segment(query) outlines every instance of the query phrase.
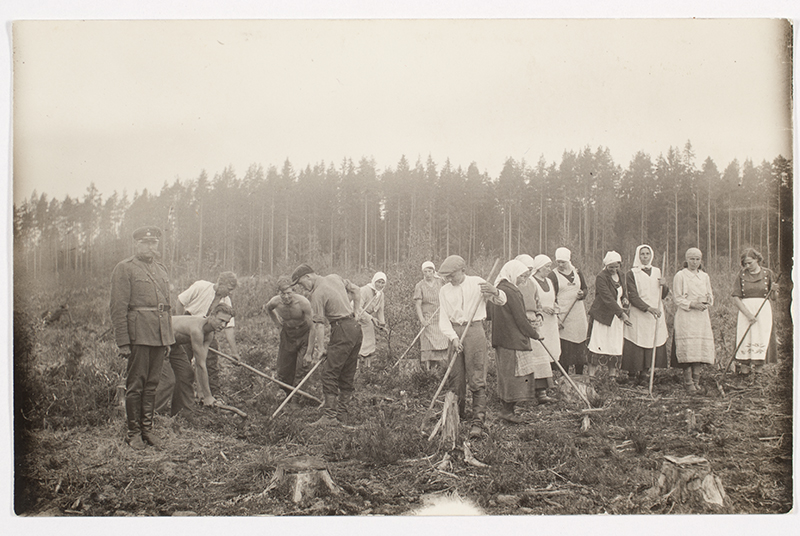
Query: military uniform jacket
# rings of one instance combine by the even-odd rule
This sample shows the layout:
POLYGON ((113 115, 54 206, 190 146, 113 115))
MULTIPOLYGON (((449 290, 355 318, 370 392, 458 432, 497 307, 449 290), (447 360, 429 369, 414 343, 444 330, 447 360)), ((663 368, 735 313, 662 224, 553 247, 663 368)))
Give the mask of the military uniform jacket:
POLYGON ((132 345, 159 346, 168 346, 175 342, 171 321, 169 287, 168 275, 165 266, 157 262, 145 263, 134 256, 124 260, 117 264, 112 273, 111 288, 110 310, 115 339, 117 346, 132 345))

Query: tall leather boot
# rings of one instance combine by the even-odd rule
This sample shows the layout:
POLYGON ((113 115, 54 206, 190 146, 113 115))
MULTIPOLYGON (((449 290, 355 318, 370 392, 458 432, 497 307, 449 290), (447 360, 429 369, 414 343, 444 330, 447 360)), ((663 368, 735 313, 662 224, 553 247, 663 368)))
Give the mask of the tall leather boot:
POLYGON ((338 406, 337 399, 337 395, 329 394, 324 395, 325 402, 322 416, 311 425, 314 426, 323 426, 338 425, 337 416, 338 406))
POLYGON ((145 445, 142 439, 140 419, 141 417, 141 400, 126 399, 126 410, 127 432, 126 442, 135 450, 143 450, 145 445))
POLYGON ((349 409, 353 396, 353 391, 340 391, 338 399, 337 412, 336 417, 339 422, 346 424, 348 420, 349 413, 349 409))
POLYGON ((693 382, 692 373, 692 365, 689 365, 684 368, 683 373, 683 384, 686 391, 692 393, 697 393, 697 388, 693 382))
POLYGON ((144 442, 158 449, 160 449, 162 445, 161 440, 153 433, 153 429, 155 408, 155 392, 151 393, 144 393, 142 401, 142 413, 141 436, 144 442))
POLYGON ((473 414, 472 425, 469 434, 470 438, 478 438, 482 436, 483 428, 485 420, 486 404, 486 397, 485 388, 477 388, 473 393, 473 414))

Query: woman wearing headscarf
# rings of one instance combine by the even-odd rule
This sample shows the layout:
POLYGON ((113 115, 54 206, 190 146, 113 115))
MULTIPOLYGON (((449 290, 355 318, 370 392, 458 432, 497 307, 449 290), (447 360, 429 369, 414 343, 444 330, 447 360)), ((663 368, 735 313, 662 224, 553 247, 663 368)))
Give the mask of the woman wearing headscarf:
POLYGON ((737 322, 736 344, 740 346, 735 356, 738 374, 748 378, 753 378, 762 371, 765 362, 776 362, 776 348, 771 301, 767 297, 775 284, 775 275, 770 269, 761 266, 763 258, 759 252, 753 248, 747 248, 741 256, 741 270, 734 281, 732 298, 739 311, 737 322))
POLYGON ((537 255, 535 259, 527 255, 521 255, 516 258, 528 267, 532 274, 524 283, 517 286, 522 293, 528 319, 533 322, 538 333, 544 340, 532 340, 533 371, 535 379, 537 399, 538 403, 547 403, 555 401, 547 395, 547 389, 554 386, 551 354, 553 359, 558 359, 560 355, 560 344, 557 314, 557 306, 555 302, 555 292, 547 277, 551 270, 551 261, 547 255, 537 255))
POLYGON ((531 270, 518 260, 511 260, 503 266, 494 284, 506 294, 507 302, 501 306, 492 304, 492 345, 496 350, 496 361, 498 386, 497 390, 502 406, 500 418, 511 423, 519 423, 523 420, 514 413, 516 403, 535 399, 536 395, 531 339, 538 339, 538 333, 527 318, 523 297, 517 285, 521 284, 528 280, 531 270))
POLYGON ((675 274, 673 281, 673 294, 677 309, 675 313, 672 360, 673 365, 683 369, 683 381, 685 389, 689 392, 697 392, 699 388, 699 377, 702 364, 715 364, 715 344, 708 309, 713 303, 713 294, 709 277, 701 268, 702 252, 696 248, 691 248, 686 251, 684 268, 675 274))
POLYGON ((668 295, 669 289, 662 278, 660 268, 652 266, 653 250, 649 245, 641 245, 637 247, 632 268, 626 275, 626 289, 631 307, 629 314, 631 325, 624 328, 624 341, 622 359, 622 367, 637 384, 649 383, 649 373, 654 347, 656 348, 655 368, 666 368, 667 364, 666 342, 668 333, 664 314, 659 302, 668 295))
POLYGON ((623 279, 620 274, 621 256, 615 251, 608 251, 603 260, 604 269, 596 275, 595 288, 595 298, 588 314, 592 317, 592 328, 588 348, 591 353, 590 375, 595 375, 597 365, 607 365, 611 376, 616 376, 620 358, 623 348, 623 326, 631 324, 628 315, 623 307, 627 300, 623 279))
POLYGON ((362 342, 359 354, 365 367, 370 367, 376 348, 375 326, 382 329, 385 325, 384 310, 385 303, 383 290, 386 284, 386 275, 382 272, 376 272, 372 278, 371 282, 360 289, 361 295, 361 303, 365 305, 358 320, 362 330, 362 342))
POLYGON ((556 300, 560 308, 558 319, 561 355, 559 360, 565 370, 569 371, 571 365, 574 365, 576 374, 582 374, 586 360, 586 342, 588 330, 588 322, 584 302, 587 292, 587 286, 585 278, 581 272, 571 264, 571 251, 563 246, 555 251, 556 268, 548 276, 552 283, 556 293, 556 300))
POLYGON ((439 291, 444 283, 443 279, 436 274, 434 263, 427 261, 422 264, 423 279, 416 284, 413 295, 417 316, 420 323, 424 328, 420 337, 421 360, 429 371, 431 362, 447 365, 447 357, 448 339, 441 331, 438 325, 439 291))

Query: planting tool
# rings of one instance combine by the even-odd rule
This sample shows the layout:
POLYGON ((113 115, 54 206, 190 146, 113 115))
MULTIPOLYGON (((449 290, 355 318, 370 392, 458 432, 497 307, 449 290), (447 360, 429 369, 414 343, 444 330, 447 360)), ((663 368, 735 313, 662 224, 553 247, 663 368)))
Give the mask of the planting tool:
MULTIPOLYGON (((736 346, 732 355, 723 369, 722 380, 723 382, 727 373, 727 372, 743 342, 752 327, 753 323, 752 323, 747 326, 747 328, 736 346)), ((780 281, 782 274, 781 272, 775 281, 773 281, 767 294, 755 314, 756 320, 762 309, 769 299, 776 285, 780 281)))
MULTIPOLYGON (((275 411, 270 418, 274 418, 289 401, 295 393, 299 392, 300 387, 304 384, 313 373, 327 358, 327 355, 317 362, 298 384, 286 397, 283 401, 275 411)), ((325 402, 320 401, 320 408, 325 402)))
MULTIPOLYGON (((420 430, 424 431, 425 424, 430 417, 437 398, 441 392, 451 372, 459 353, 455 351, 456 345, 451 343, 449 347, 448 354, 449 364, 432 400, 423 418, 420 430)), ((476 313, 482 298, 475 302, 475 304, 470 312, 468 321, 466 324, 459 340, 462 343, 476 313)), ((500 259, 496 259, 488 277, 485 281, 490 282, 498 275, 500 266, 500 259)))
POLYGON ((560 363, 553 356, 544 343, 542 337, 541 339, 537 339, 544 349, 552 361, 553 361, 572 387, 573 387, 580 397, 587 405, 589 409, 594 409, 591 404, 587 397, 583 394, 574 382, 560 363))
POLYGON ((399 363, 411 349, 417 341, 421 336, 425 329, 429 326, 431 321, 433 321, 434 316, 438 313, 439 307, 432 313, 431 319, 428 323, 424 325, 412 341, 407 349, 394 364, 391 368, 399 364, 399 363))
MULTIPOLYGON (((268 375, 237 359, 212 348, 209 348, 209 351, 232 361, 238 365, 243 367, 287 389, 294 389, 294 387, 268 375)), ((304 391, 298 391, 299 394, 317 402, 322 405, 322 400, 304 391)))
MULTIPOLYGON (((661 297, 661 285, 659 285, 659 297, 658 308, 659 316, 655 317, 656 322, 654 331, 653 350, 651 359, 651 363, 649 379, 649 394, 652 398, 653 393, 655 364, 656 360, 656 351, 657 349, 656 344, 658 331, 659 319, 663 309, 663 301, 661 297)), ((662 260, 661 277, 664 273, 666 264, 666 257, 664 253, 662 256, 662 260)))

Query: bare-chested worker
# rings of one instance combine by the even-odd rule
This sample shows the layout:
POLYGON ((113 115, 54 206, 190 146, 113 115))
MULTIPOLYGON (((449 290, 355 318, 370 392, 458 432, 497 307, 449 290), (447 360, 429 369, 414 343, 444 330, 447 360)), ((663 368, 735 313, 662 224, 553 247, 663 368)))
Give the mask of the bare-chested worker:
POLYGON ((234 315, 233 309, 228 304, 218 303, 208 317, 184 315, 172 316, 172 326, 176 342, 172 347, 169 358, 169 363, 174 373, 174 390, 172 385, 164 385, 164 377, 159 384, 158 392, 172 393, 169 413, 174 416, 184 409, 190 412, 194 411, 194 400, 193 385, 196 373, 198 394, 203 405, 213 406, 218 403, 211 393, 206 363, 210 344, 214 338, 214 333, 224 330, 234 315), (191 347, 195 362, 195 371, 183 346, 187 344, 191 347))
MULTIPOLYGON (((277 282, 278 294, 267 303, 266 310, 275 324, 280 330, 280 341, 277 360, 277 376, 279 380, 289 385, 296 385, 304 376, 312 361, 313 347, 308 346, 309 334, 310 330, 313 325, 311 308, 309 300, 299 294, 293 292, 293 286, 290 277, 282 276, 277 282)), ((289 404, 297 404, 297 398, 293 398, 289 404)), ((292 391, 284 386, 284 390, 288 394, 292 391)))

